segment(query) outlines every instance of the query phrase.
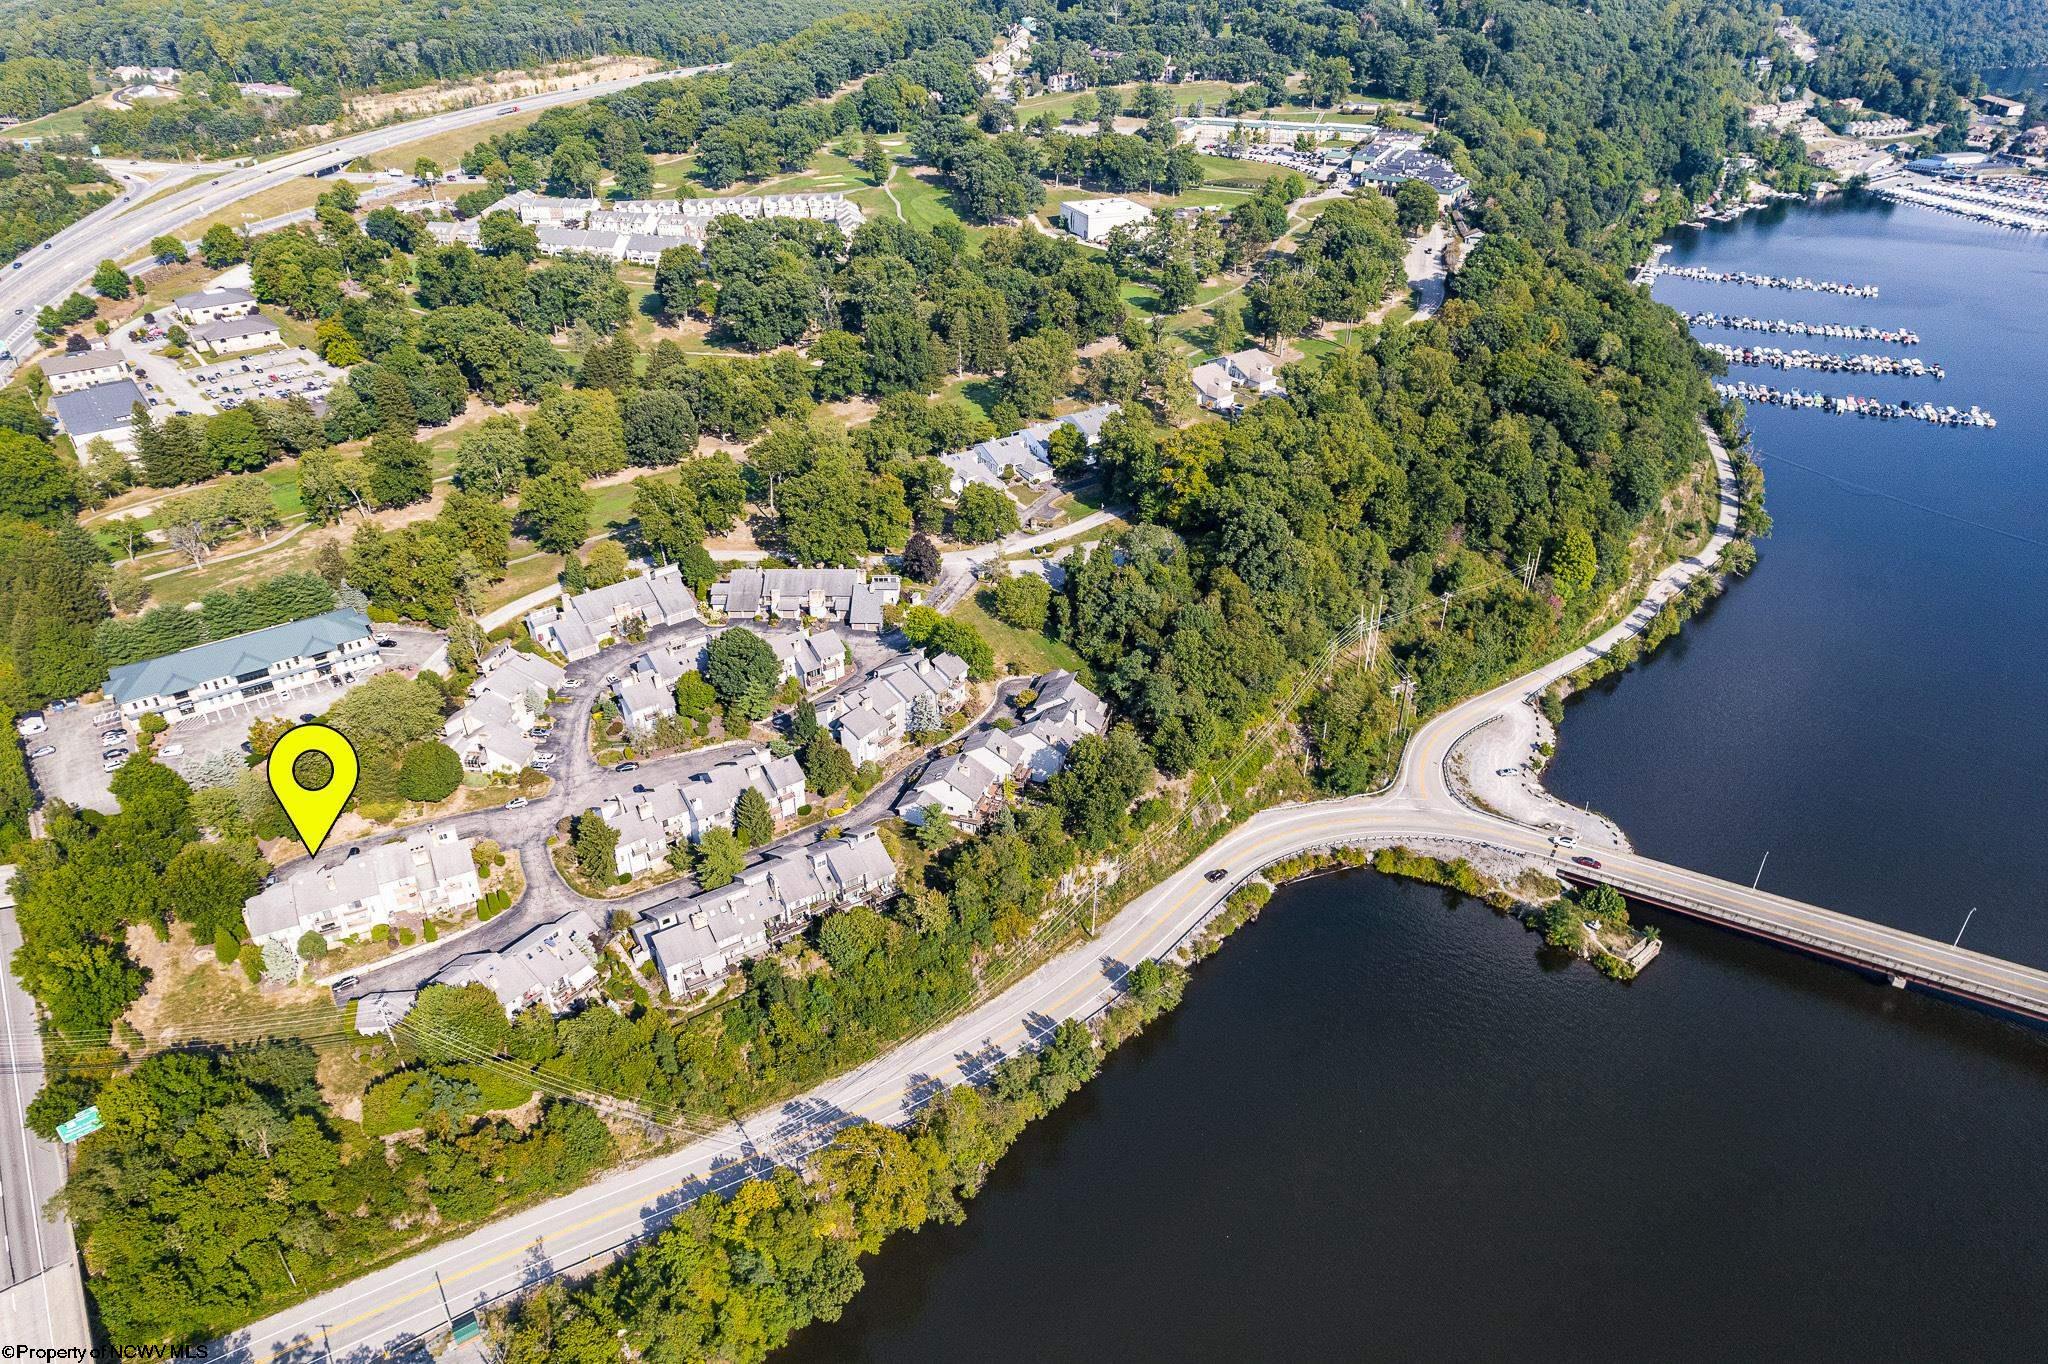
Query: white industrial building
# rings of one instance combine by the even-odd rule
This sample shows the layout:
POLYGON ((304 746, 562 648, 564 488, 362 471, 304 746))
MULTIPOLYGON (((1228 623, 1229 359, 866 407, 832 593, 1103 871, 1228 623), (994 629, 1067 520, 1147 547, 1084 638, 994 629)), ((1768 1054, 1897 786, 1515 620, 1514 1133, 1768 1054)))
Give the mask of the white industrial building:
POLYGON ((1121 195, 1106 198, 1069 201, 1061 206, 1060 217, 1063 225, 1076 236, 1090 243, 1103 243, 1119 227, 1139 227, 1152 219, 1152 210, 1121 195))

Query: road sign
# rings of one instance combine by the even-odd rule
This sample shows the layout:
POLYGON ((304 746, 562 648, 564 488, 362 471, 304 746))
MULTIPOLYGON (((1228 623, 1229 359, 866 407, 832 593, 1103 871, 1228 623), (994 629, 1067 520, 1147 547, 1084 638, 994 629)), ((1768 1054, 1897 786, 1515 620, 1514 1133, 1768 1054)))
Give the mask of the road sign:
POLYGON ((84 1136, 99 1130, 103 1124, 98 1108, 94 1106, 82 1110, 71 1119, 59 1125, 57 1131, 59 1138, 67 1144, 75 1143, 84 1136))

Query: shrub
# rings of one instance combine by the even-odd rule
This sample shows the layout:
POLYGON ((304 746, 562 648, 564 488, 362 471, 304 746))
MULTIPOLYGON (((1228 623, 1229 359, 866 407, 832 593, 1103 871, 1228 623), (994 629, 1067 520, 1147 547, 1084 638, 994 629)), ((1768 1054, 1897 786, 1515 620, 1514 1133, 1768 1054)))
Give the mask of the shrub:
POLYGON ((406 799, 426 803, 434 803, 447 799, 459 786, 463 777, 459 756, 445 743, 430 740, 415 745, 405 753, 398 775, 398 790, 406 799))
POLYGON ((438 931, 435 924, 431 921, 423 923, 422 932, 425 942, 432 943, 438 940, 438 931))
POLYGON ((233 963, 239 955, 241 944, 232 931, 226 925, 216 929, 213 942, 216 959, 223 966, 233 963))
POLYGON ((326 939, 317 932, 309 930, 298 939, 297 948, 298 956, 309 961, 317 960, 327 954, 328 946, 326 939))
POLYGON ((259 944, 249 943, 243 946, 237 956, 250 985, 260 984, 263 968, 263 953, 259 944))
POLYGON ((388 941, 391 935, 391 927, 387 924, 377 924, 372 926, 371 939, 373 943, 383 943, 388 941))

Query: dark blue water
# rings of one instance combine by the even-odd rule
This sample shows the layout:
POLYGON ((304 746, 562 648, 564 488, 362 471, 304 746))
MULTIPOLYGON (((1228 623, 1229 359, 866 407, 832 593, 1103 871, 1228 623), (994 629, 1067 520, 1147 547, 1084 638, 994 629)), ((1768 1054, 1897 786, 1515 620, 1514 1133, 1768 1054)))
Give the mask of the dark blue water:
MULTIPOLYGON (((1696 1359, 2039 1358, 2048 1285, 2048 1036, 1686 922, 1664 919, 1665 955, 1631 987, 1541 960, 1529 935, 1474 903, 1363 874, 1294 886, 1198 973, 1182 1010, 1119 1054, 1073 1104, 1026 1133, 960 1227, 928 1229, 885 1249, 844 1320, 803 1333, 784 1357, 797 1360, 1696 1359)), ((2048 963, 2043 863, 2048 522, 2042 315, 2048 308, 2048 247, 1920 211, 1844 208, 1752 220, 1689 242, 1677 259, 1878 282, 1872 303, 1664 282, 1658 296, 1695 308, 1912 326, 1949 373, 1940 401, 1987 406, 2002 422, 1995 434, 1770 410, 1754 414, 1778 526, 1762 565, 1644 668, 1571 706, 1553 779, 1566 796, 1614 814, 1644 850, 1746 880, 1767 848, 1766 885, 1854 912, 1950 936, 1974 903, 1969 944, 2048 963)), ((1803 385, 1877 394, 1910 384, 1807 376, 1803 385)))

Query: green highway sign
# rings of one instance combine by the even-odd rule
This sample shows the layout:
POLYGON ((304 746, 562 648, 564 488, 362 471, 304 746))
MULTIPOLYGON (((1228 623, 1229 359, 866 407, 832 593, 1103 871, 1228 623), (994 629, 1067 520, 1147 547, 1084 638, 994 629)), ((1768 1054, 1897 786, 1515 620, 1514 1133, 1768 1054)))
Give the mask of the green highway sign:
POLYGON ((71 1119, 59 1125, 57 1131, 59 1138, 67 1144, 74 1143, 84 1136, 101 1129, 103 1123, 97 1107, 93 1106, 82 1110, 71 1119))

